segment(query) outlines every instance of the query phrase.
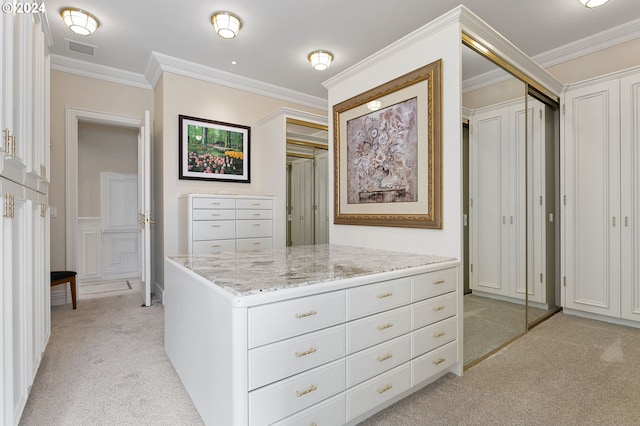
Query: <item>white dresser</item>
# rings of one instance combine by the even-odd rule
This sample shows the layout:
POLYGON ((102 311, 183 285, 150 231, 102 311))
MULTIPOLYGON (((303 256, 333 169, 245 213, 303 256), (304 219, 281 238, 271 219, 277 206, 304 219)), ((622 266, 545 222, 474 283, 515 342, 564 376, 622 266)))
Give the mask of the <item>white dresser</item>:
POLYGON ((458 262, 453 259, 405 254, 351 247, 326 245, 297 247, 244 254, 222 253, 208 258, 175 257, 166 261, 165 330, 165 349, 206 425, 333 425, 354 424, 431 382, 450 370, 461 375, 461 343, 458 339, 462 321, 459 316, 458 262))
POLYGON ((228 251, 255 250, 273 247, 273 197, 261 196, 245 196, 194 194, 187 194, 179 198, 180 206, 180 229, 186 229, 186 233, 180 233, 180 252, 195 255, 228 251))

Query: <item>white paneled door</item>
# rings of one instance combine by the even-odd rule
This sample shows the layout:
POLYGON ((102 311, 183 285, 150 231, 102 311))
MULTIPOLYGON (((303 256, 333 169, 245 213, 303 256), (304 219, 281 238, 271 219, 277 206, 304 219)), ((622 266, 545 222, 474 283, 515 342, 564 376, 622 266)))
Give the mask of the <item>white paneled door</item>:
POLYGON ((144 124, 140 129, 138 139, 138 180, 139 184, 138 199, 138 222, 140 233, 140 266, 141 270, 140 291, 144 306, 151 306, 151 242, 150 229, 153 222, 151 218, 151 159, 150 112, 145 110, 145 117, 144 124))

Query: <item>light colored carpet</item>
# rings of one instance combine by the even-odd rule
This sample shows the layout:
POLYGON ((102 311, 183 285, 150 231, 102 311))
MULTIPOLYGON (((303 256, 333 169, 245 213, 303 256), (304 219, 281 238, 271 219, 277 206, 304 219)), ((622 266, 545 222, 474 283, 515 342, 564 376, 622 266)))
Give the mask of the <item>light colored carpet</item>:
MULTIPOLYGON (((450 374, 363 422, 363 426, 480 425, 640 425, 640 330, 562 314, 557 314, 502 350, 466 371, 462 378, 450 374)), ((91 425, 157 425, 200 426, 202 422, 163 350, 163 308, 159 305, 141 309, 139 295, 128 295, 86 301, 74 312, 68 305, 52 308, 52 336, 20 424, 24 426, 91 425)))

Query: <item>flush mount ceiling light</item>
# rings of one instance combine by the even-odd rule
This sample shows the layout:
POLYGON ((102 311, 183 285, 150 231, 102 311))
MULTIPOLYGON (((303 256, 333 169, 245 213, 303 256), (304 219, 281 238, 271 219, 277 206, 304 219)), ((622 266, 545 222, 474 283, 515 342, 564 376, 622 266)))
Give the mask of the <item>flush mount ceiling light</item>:
POLYGON ((223 38, 227 39, 231 39, 235 37, 238 33, 242 26, 240 18, 229 12, 225 11, 219 11, 212 14, 211 20, 213 27, 217 34, 223 38))
POLYGON ((308 59, 311 63, 314 68, 315 69, 320 71, 325 70, 329 67, 334 57, 332 53, 327 51, 317 50, 312 52, 308 55, 308 59))
POLYGON ((99 23, 96 17, 89 13, 83 10, 74 8, 65 8, 60 11, 63 20, 70 30, 77 34, 87 36, 93 33, 98 27, 99 23))
POLYGON ((603 5, 609 1, 610 0, 578 0, 582 5, 588 8, 594 8, 603 5))

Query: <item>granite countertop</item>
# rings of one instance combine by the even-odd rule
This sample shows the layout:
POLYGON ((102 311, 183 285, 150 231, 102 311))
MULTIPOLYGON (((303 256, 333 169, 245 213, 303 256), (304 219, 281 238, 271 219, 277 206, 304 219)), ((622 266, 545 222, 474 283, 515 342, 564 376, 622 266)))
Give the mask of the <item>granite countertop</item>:
POLYGON ((247 296, 284 289, 404 269, 457 260, 455 258, 337 245, 310 245, 257 251, 225 252, 207 255, 169 256, 172 260, 201 276, 236 296, 247 296))

